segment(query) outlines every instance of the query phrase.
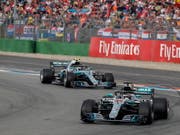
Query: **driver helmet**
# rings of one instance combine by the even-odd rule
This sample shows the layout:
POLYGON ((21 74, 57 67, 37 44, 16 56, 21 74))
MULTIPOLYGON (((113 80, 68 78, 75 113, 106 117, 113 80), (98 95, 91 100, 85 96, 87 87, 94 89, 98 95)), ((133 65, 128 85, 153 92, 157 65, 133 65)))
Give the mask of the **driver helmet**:
POLYGON ((76 59, 76 58, 72 60, 72 64, 75 65, 79 65, 80 63, 80 59, 76 59))

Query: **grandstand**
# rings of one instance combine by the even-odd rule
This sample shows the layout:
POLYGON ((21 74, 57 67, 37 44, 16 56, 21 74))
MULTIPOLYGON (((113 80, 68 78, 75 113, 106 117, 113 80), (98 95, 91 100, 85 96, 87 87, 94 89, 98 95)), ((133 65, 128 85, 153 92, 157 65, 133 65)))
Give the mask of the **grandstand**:
MULTIPOLYGON (((178 0, 140 0, 1 0, 0 7, 0 24, 6 24, 7 27, 12 24, 21 24, 29 26, 34 26, 39 28, 42 32, 49 30, 53 32, 59 31, 59 36, 63 35, 63 30, 70 30, 70 34, 73 30, 73 37, 76 38, 77 31, 85 29, 90 28, 96 31, 96 32, 100 29, 104 28, 134 30, 143 30, 160 31, 172 33, 179 33, 180 25, 180 5, 178 0)), ((19 29, 17 33, 21 35, 20 31, 23 31, 19 29)), ((173 36, 167 36, 168 38, 173 39, 173 36)), ((94 31, 89 34, 90 37, 94 32, 94 31)))

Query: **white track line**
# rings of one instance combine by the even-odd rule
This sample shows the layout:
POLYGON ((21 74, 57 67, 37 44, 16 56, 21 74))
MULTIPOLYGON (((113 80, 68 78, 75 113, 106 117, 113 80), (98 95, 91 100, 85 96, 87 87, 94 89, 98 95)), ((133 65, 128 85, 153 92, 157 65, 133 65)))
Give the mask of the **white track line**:
POLYGON ((29 75, 34 76, 39 76, 39 73, 34 73, 36 72, 33 73, 32 71, 24 70, 16 70, 18 69, 15 70, 11 69, 13 70, 9 69, 0 69, 0 72, 10 73, 19 74, 29 75))

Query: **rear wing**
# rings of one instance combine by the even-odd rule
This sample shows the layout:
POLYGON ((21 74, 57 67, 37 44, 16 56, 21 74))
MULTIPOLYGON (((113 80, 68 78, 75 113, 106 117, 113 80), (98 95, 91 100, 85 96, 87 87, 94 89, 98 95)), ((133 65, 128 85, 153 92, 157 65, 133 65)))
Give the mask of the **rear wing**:
POLYGON ((129 94, 144 95, 152 95, 153 97, 154 93, 155 90, 151 88, 145 87, 135 87, 132 89, 129 87, 123 87, 122 89, 115 91, 115 93, 128 94, 129 92, 129 94))
POLYGON ((154 92, 155 90, 151 88, 145 87, 137 87, 136 92, 135 90, 134 94, 145 95, 154 95, 154 92))
POLYGON ((69 64, 69 62, 63 61, 52 61, 50 62, 50 66, 51 68, 58 67, 62 67, 66 68, 69 64))

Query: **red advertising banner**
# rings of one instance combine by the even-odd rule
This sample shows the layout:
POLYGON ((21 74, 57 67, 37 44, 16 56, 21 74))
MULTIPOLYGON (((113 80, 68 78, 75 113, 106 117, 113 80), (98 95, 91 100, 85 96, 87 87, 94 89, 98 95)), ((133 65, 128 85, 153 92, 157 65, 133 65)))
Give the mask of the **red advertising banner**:
POLYGON ((89 52, 89 56, 96 57, 111 58, 129 60, 139 60, 148 61, 165 62, 169 62, 180 63, 180 42, 171 41, 153 40, 135 40, 127 39, 109 38, 97 37, 93 37, 91 40, 89 52))
POLYGON ((172 41, 155 41, 153 47, 153 51, 151 55, 152 57, 152 61, 163 62, 167 62, 180 63, 180 42, 176 41, 178 42, 172 41))

